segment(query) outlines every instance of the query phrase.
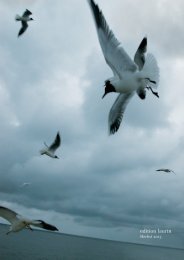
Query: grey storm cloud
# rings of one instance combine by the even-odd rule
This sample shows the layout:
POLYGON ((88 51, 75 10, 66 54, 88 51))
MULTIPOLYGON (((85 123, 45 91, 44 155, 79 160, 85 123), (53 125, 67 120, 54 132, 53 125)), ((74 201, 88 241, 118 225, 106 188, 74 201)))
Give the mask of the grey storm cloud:
POLYGON ((47 212, 49 218, 57 219, 57 223, 64 231, 76 234, 122 239, 124 235, 121 231, 125 228, 160 225, 184 228, 182 222, 184 204, 182 196, 184 179, 182 175, 183 161, 183 81, 182 72, 184 68, 183 53, 183 20, 181 13, 183 2, 178 0, 174 3, 170 1, 116 1, 97 1, 115 34, 132 58, 145 33, 148 37, 148 51, 155 53, 160 67, 160 84, 158 90, 160 98, 156 98, 148 90, 146 100, 142 101, 135 95, 127 107, 121 127, 116 135, 108 137, 108 114, 117 94, 111 94, 102 100, 104 81, 113 75, 106 63, 100 48, 93 19, 87 1, 56 1, 54 5, 49 1, 26 1, 27 7, 23 6, 23 1, 0 3, 3 13, 0 18, 1 25, 6 22, 6 28, 1 26, 0 61, 0 112, 1 130, 0 135, 1 147, 0 158, 1 162, 0 169, 1 178, 0 187, 1 202, 15 210, 21 209, 24 216, 29 210, 35 218, 40 211, 47 212), (58 151, 59 160, 53 160, 39 154, 44 142, 50 143, 58 130, 61 134, 62 143, 58 151), (24 8, 29 8, 33 13, 34 20, 22 38, 17 39, 19 24, 14 21, 15 14, 23 12, 24 8), (176 176, 159 174, 155 170, 159 167, 175 168, 176 176), (31 186, 20 189, 22 182, 31 182, 31 186))

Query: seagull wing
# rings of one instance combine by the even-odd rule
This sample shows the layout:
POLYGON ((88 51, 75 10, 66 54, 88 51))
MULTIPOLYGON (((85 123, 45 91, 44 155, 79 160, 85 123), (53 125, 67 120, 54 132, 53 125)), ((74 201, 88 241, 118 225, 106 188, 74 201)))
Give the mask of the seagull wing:
POLYGON ((61 140, 59 132, 58 132, 54 141, 49 148, 50 151, 54 151, 60 146, 61 140))
POLYGON ((27 9, 26 10, 23 14, 22 16, 25 17, 29 17, 27 16, 32 15, 32 12, 27 9))
POLYGON ((109 113, 108 123, 109 127, 109 134, 113 134, 118 131, 119 128, 122 121, 123 116, 127 105, 131 98, 134 94, 134 92, 129 93, 125 94, 123 93, 119 94, 112 107, 109 113))
POLYGON ((134 56, 134 61, 138 66, 139 70, 142 70, 143 67, 145 62, 145 54, 147 50, 147 39, 148 38, 144 37, 139 46, 134 56))
POLYGON ((54 231, 58 231, 58 229, 54 226, 47 223, 41 220, 33 220, 30 224, 37 227, 45 229, 54 231))
MULTIPOLYGON (((145 54, 147 50, 147 39, 148 38, 144 37, 139 46, 134 56, 134 61, 137 65, 140 71, 143 67, 145 62, 145 54)), ((138 96, 142 99, 145 99, 146 97, 146 92, 145 88, 139 87, 141 88, 138 88, 136 92, 137 92, 138 96)))
POLYGON ((5 219, 11 223, 13 223, 17 218, 18 214, 15 212, 5 207, 1 206, 0 207, 0 217, 4 218, 5 219))
POLYGON ((23 34, 26 30, 28 26, 28 23, 24 21, 22 21, 22 26, 18 34, 18 37, 23 34))
POLYGON ((88 0, 89 3, 93 14, 96 26, 98 37, 104 56, 107 63, 113 71, 114 75, 118 75, 121 78, 123 74, 123 71, 129 70, 134 72, 137 68, 136 64, 134 63, 125 51, 124 49, 118 40, 117 40, 112 31, 109 27, 102 12, 99 8, 97 4, 92 0, 88 0))
POLYGON ((156 171, 170 172, 170 170, 165 168, 161 168, 156 171))
POLYGON ((169 172, 176 173, 171 169, 167 169, 168 171, 169 172))

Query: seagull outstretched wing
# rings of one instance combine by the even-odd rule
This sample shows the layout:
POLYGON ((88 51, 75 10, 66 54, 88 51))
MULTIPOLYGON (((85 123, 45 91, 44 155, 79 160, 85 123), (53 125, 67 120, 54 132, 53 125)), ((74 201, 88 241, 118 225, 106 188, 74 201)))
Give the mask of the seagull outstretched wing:
POLYGON ((101 10, 99 8, 97 4, 92 0, 88 0, 90 6, 93 14, 96 26, 98 37, 104 56, 107 63, 113 71, 114 75, 118 75, 120 79, 123 75, 123 71, 125 71, 129 70, 134 72, 137 68, 136 64, 133 62, 120 43, 116 38, 113 33, 110 29, 101 10))
POLYGON ((11 223, 13 223, 17 218, 18 214, 15 212, 5 207, 1 206, 0 207, 0 217, 4 218, 5 219, 11 223))
POLYGON ((33 220, 30 224, 37 227, 42 228, 47 230, 58 231, 58 229, 54 226, 45 222, 41 220, 33 220))
POLYGON ((156 170, 157 171, 162 171, 168 173, 172 172, 172 173, 176 174, 173 170, 165 168, 161 168, 156 170))
POLYGON ((18 37, 24 33, 28 27, 28 23, 24 21, 21 21, 22 25, 21 29, 19 30, 18 37))
POLYGON ((138 66, 139 70, 142 70, 143 67, 145 62, 145 54, 147 50, 147 39, 148 38, 144 37, 139 46, 134 56, 134 61, 138 66))
MULTIPOLYGON (((118 131, 119 128, 122 121, 125 110, 127 105, 131 98, 134 94, 134 92, 130 93, 124 94, 119 94, 112 107, 109 113, 108 126, 109 124, 109 134, 113 134, 118 131)), ((135 62, 140 70, 141 70, 145 62, 145 55, 147 47, 147 39, 145 36, 141 42, 135 54, 134 59, 135 62)), ((142 99, 143 97, 145 98, 146 93, 145 89, 139 89, 138 88, 137 93, 142 99)))
POLYGON ((109 130, 109 134, 113 134, 118 131, 119 128, 122 121, 125 110, 127 105, 131 98, 134 94, 134 92, 130 92, 132 93, 122 94, 124 93, 119 94, 110 110, 109 115, 108 122, 109 130))
POLYGON ((60 135, 59 132, 58 132, 54 141, 49 148, 49 150, 54 152, 60 145, 61 141, 60 135))
POLYGON ((27 16, 32 15, 32 12, 27 9, 26 10, 23 14, 22 16, 25 17, 29 17, 27 16))
MULTIPOLYGON (((139 46, 134 56, 134 61, 137 65, 140 71, 143 67, 145 63, 145 54, 147 50, 147 39, 148 38, 144 37, 139 46)), ((146 97, 146 89, 141 87, 142 88, 138 88, 136 92, 137 92, 138 95, 141 99, 145 99, 146 97)))

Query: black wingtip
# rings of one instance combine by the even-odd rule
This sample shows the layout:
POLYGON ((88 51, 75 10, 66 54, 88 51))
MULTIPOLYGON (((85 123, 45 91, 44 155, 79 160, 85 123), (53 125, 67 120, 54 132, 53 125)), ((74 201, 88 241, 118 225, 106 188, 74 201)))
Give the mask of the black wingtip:
POLYGON ((41 221, 42 225, 43 228, 48 230, 55 231, 59 231, 56 227, 45 222, 40 220, 38 221, 41 221))
POLYGON ((100 10, 98 5, 92 0, 88 0, 89 3, 92 9, 93 13, 93 14, 95 18, 96 25, 98 28, 103 26, 102 21, 103 20, 102 17, 103 16, 101 10, 100 10))
POLYGON ((26 9, 26 13, 30 15, 32 15, 32 12, 30 10, 26 9))
POLYGON ((19 38, 22 34, 23 36, 23 33, 26 31, 27 27, 26 29, 22 28, 19 30, 18 36, 19 38))
POLYGON ((139 49, 144 51, 147 45, 147 37, 144 37, 140 44, 138 48, 139 49))
POLYGON ((111 125, 109 131, 109 135, 111 135, 115 134, 118 130, 120 126, 120 123, 116 122, 112 124, 111 125))
POLYGON ((61 139, 59 131, 58 130, 56 137, 56 139, 60 146, 61 139))

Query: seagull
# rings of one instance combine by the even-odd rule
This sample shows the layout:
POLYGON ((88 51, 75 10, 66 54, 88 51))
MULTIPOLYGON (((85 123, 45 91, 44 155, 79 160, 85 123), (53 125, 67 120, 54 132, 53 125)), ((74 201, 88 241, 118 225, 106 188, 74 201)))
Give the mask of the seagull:
POLYGON ((53 143, 49 146, 44 142, 44 146, 45 144, 46 148, 42 149, 40 152, 41 155, 45 155, 43 154, 50 156, 50 157, 59 159, 60 158, 56 155, 55 154, 56 149, 60 146, 61 140, 59 132, 58 132, 53 143))
POLYGON ((47 223, 41 220, 31 220, 24 217, 20 215, 12 210, 2 206, 0 206, 0 216, 10 222, 11 225, 9 231, 6 233, 7 235, 12 232, 16 232, 20 231, 25 228, 32 230, 33 229, 29 226, 31 225, 48 230, 57 231, 59 230, 54 226, 47 223))
POLYGON ((159 81, 159 69, 155 57, 150 53, 145 56, 147 48, 147 39, 145 36, 144 38, 139 46, 137 51, 134 57, 134 61, 128 56, 123 47, 114 35, 113 31, 109 27, 102 12, 99 8, 97 4, 92 0, 88 0, 90 6, 93 14, 97 31, 98 37, 104 57, 107 63, 113 72, 114 76, 106 80, 105 81, 105 92, 102 97, 103 99, 107 93, 114 92, 120 93, 114 103, 109 113, 108 124, 109 134, 113 134, 118 131, 123 117, 124 112, 128 103, 133 96, 136 91, 140 99, 145 99, 146 95, 146 88, 151 91, 155 96, 159 97, 157 92, 154 92, 152 88, 157 88, 159 81))
POLYGON ((175 174, 176 174, 173 170, 165 168, 160 168, 162 169, 158 169, 155 171, 162 171, 167 173, 171 173, 171 172, 175 174))
POLYGON ((21 188, 27 186, 31 185, 31 183, 29 182, 25 182, 20 185, 21 188))
POLYGON ((19 30, 18 37, 24 33, 28 27, 28 23, 26 22, 33 20, 33 18, 28 17, 33 14, 31 12, 31 10, 30 12, 27 8, 26 10, 23 14, 22 16, 18 15, 15 16, 15 20, 17 21, 21 21, 22 25, 21 29, 19 30))

